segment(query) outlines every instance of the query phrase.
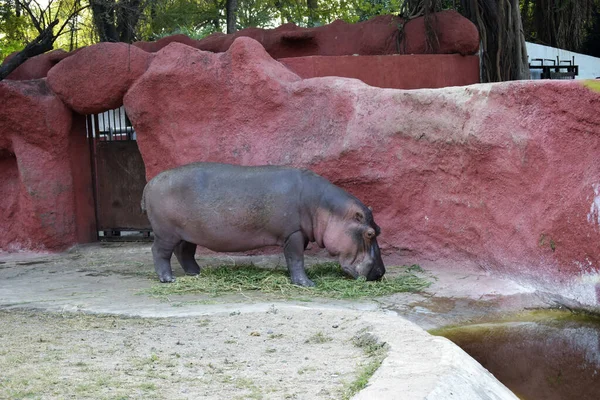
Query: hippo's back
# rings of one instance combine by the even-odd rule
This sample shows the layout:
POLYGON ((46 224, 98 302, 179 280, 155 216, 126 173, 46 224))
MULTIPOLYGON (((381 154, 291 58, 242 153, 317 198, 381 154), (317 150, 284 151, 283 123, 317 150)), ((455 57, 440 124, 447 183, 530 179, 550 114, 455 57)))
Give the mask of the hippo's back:
POLYGON ((144 190, 142 206, 146 211, 155 233, 164 237, 170 235, 218 251, 232 251, 278 244, 288 235, 299 229, 300 219, 300 199, 302 187, 302 170, 276 166, 246 167, 226 164, 210 163, 193 163, 162 172, 149 182, 144 190), (238 241, 239 245, 227 244, 238 241))
POLYGON ((256 195, 261 196, 271 192, 280 192, 288 190, 293 187, 297 188, 301 176, 302 170, 287 167, 275 166, 245 166, 217 163, 198 162, 185 165, 164 171, 157 175, 146 186, 150 188, 156 188, 162 191, 175 191, 184 196, 189 195, 196 196, 201 195, 206 198, 216 196, 220 197, 226 193, 233 195, 256 195))

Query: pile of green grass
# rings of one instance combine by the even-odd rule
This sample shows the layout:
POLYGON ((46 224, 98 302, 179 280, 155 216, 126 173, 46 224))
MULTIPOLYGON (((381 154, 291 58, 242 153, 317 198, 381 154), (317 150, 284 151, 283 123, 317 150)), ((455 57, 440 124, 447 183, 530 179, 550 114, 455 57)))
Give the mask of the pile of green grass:
POLYGON ((309 288, 301 287, 291 284, 287 270, 281 269, 264 269, 251 265, 204 267, 199 276, 178 278, 176 282, 169 284, 156 284, 147 291, 151 296, 166 297, 174 295, 195 294, 206 294, 215 297, 234 293, 259 292, 276 295, 287 298, 302 297, 306 295, 339 299, 347 299, 383 296, 401 292, 417 292, 429 286, 430 282, 414 274, 415 266, 403 268, 404 272, 392 277, 385 277, 380 281, 368 282, 362 278, 356 280, 346 278, 338 263, 326 263, 316 264, 307 270, 307 275, 315 282, 316 287, 309 288))

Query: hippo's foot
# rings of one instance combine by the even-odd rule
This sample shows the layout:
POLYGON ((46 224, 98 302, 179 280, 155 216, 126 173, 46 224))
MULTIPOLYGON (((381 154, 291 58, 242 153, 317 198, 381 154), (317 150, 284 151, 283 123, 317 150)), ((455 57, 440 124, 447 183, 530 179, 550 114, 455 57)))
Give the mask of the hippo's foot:
POLYGON ((159 277, 161 283, 172 283, 176 281, 175 277, 171 276, 167 276, 165 277, 159 277))
POLYGON ((200 269, 196 269, 198 270, 185 270, 186 275, 189 276, 195 276, 199 275, 200 271, 200 269))
POLYGON ((308 287, 314 287, 315 283, 307 277, 291 277, 291 280, 292 284, 299 286, 308 287))

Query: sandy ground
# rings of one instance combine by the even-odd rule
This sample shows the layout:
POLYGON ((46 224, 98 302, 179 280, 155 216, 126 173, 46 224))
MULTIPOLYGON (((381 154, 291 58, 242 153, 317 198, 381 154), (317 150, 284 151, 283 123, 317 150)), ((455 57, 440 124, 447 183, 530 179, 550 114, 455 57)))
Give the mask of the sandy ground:
MULTIPOLYGON (((417 294, 399 294, 383 298, 352 301, 317 299, 302 302, 252 293, 239 293, 217 298, 199 295, 159 299, 144 294, 143 290, 156 283, 148 243, 98 243, 79 247, 61 254, 0 253, 0 398, 150 398, 181 399, 194 398, 217 399, 340 399, 348 395, 350 388, 374 359, 353 340, 369 329, 374 316, 401 315, 427 329, 459 322, 487 318, 491 314, 547 305, 528 288, 476 271, 431 270, 424 272, 434 283, 427 291, 417 294)), ((251 262, 268 267, 284 264, 283 255, 251 257, 209 256, 197 257, 200 265, 251 262)), ((174 270, 181 275, 181 270, 174 262, 174 270)))
POLYGON ((0 311, 0 363, 2 371, 0 379, 0 397, 8 399, 29 398, 86 398, 237 399, 338 399, 343 397, 345 388, 356 379, 359 367, 368 361, 368 356, 351 341, 365 327, 355 316, 319 311, 309 311, 301 314, 273 308, 269 312, 260 313, 211 315, 207 317, 169 318, 129 318, 68 313, 44 313, 37 311, 0 311))

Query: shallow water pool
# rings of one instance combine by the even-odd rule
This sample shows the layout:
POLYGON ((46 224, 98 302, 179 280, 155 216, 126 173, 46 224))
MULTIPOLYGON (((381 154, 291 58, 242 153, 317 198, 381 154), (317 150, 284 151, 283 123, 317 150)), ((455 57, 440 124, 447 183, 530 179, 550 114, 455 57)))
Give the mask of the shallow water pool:
POLYGON ((454 342, 479 362, 518 396, 525 400, 600 400, 600 319, 559 311, 542 311, 516 315, 496 322, 438 329, 430 333, 443 336, 454 342))

